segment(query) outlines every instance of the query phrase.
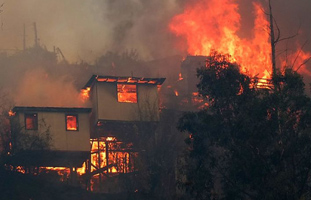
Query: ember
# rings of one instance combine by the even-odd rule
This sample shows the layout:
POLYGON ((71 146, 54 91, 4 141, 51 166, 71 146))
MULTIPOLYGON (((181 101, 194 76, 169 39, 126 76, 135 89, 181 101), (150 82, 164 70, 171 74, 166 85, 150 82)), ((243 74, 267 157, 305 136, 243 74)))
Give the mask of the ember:
POLYGON ((179 94, 177 90, 174 90, 175 96, 179 96, 179 94))
POLYGON ((182 74, 180 73, 179 72, 179 77, 178 81, 184 80, 183 79, 182 74))
POLYGON ((16 113, 11 110, 8 112, 9 116, 15 116, 16 113))

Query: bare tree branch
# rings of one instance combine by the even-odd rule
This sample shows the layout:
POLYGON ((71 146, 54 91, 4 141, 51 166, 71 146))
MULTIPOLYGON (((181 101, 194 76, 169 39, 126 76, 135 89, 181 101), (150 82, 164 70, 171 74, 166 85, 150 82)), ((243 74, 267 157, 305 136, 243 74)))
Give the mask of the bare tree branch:
POLYGON ((292 69, 293 69, 296 62, 299 56, 302 51, 302 50, 307 43, 307 39, 302 46, 299 50, 299 51, 296 56, 292 65, 292 69))
POLYGON ((311 60, 311 56, 307 59, 300 65, 298 67, 295 71, 297 72, 301 67, 311 60))
POLYGON ((277 22, 276 21, 274 17, 275 16, 272 16, 273 20, 273 22, 276 26, 277 30, 277 36, 275 40, 274 39, 274 44, 278 43, 280 39, 281 32, 277 22))

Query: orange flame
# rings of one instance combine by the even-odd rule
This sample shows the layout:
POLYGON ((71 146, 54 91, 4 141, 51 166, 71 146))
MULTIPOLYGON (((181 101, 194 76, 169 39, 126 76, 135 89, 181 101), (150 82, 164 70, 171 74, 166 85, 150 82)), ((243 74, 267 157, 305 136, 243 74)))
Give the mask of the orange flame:
POLYGON ((287 57, 287 59, 282 61, 282 66, 286 66, 290 65, 293 69, 298 71, 302 74, 304 74, 310 76, 311 76, 311 72, 307 69, 305 63, 310 60, 311 56, 311 53, 309 52, 304 52, 298 44, 297 46, 298 46, 297 51, 291 54, 287 57))
POLYGON ((15 116, 16 112, 13 112, 11 109, 8 113, 10 117, 13 116, 15 116))
POLYGON ((89 97, 90 89, 90 87, 85 88, 87 89, 81 89, 80 95, 80 99, 81 98, 83 102, 85 102, 89 99, 90 95, 89 97))
POLYGON ((258 75, 262 78, 264 75, 264 71, 271 71, 271 63, 269 37, 268 33, 263 29, 269 25, 262 10, 262 6, 254 2, 255 20, 252 39, 248 40, 240 38, 237 33, 240 27, 240 15, 238 12, 238 4, 229 0, 202 0, 192 4, 188 4, 183 13, 174 17, 169 26, 170 30, 178 36, 185 38, 187 42, 187 52, 193 55, 208 55, 214 50, 223 54, 228 54, 232 56, 232 61, 237 61, 242 67, 242 71, 253 76, 258 75))
POLYGON ((182 74, 180 72, 179 75, 178 81, 184 80, 183 79, 182 74))
MULTIPOLYGON (((271 48, 269 32, 269 23, 267 20, 261 4, 257 3, 253 3, 254 13, 254 25, 250 39, 241 38, 237 34, 241 26, 241 17, 238 11, 238 1, 230 0, 202 0, 200 1, 193 1, 185 6, 184 12, 173 17, 169 25, 171 32, 183 39, 185 39, 187 44, 187 52, 192 55, 209 55, 214 51, 223 54, 230 54, 232 62, 237 62, 241 67, 241 71, 251 76, 256 76, 260 78, 270 79, 272 74, 271 53, 271 48)), ((296 52, 291 55, 286 55, 286 62, 283 56, 279 58, 283 68, 291 64, 294 70, 299 69, 301 73, 311 76, 311 72, 307 70, 305 64, 311 57, 311 53, 302 51, 299 44, 296 52)))
MULTIPOLYGON (((118 102, 136 103, 137 103, 137 92, 136 85, 122 84, 117 84, 117 90, 118 98, 118 102)), ((131 78, 129 78, 129 81, 131 81, 131 78)))
POLYGON ((177 90, 174 90, 175 96, 179 96, 179 94, 177 90))
POLYGON ((109 173, 123 173, 130 172, 134 171, 134 167, 130 161, 129 157, 130 157, 129 152, 121 151, 117 151, 118 148, 114 145, 118 145, 118 140, 114 137, 107 137, 105 138, 100 138, 100 140, 95 139, 91 139, 91 164, 92 162, 91 172, 95 171, 96 169, 105 167, 109 165, 111 165, 112 166, 108 168, 109 173), (106 153, 106 148, 111 149, 115 150, 113 151, 108 153, 108 156, 106 153), (98 150, 100 150, 100 153, 98 153, 98 150), (118 163, 118 168, 117 166, 118 163))

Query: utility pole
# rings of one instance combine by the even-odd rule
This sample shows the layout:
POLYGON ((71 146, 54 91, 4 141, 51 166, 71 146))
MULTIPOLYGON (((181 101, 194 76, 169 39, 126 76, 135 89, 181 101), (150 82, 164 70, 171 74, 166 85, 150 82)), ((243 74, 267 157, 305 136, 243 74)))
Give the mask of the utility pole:
POLYGON ((270 30, 271 47, 271 51, 272 67, 272 78, 275 78, 276 74, 276 69, 275 52, 275 44, 276 44, 274 32, 274 22, 273 17, 271 4, 271 0, 269 0, 269 12, 270 30))
POLYGON ((278 84, 276 78, 277 74, 276 61, 276 57, 275 52, 276 54, 276 48, 275 48, 278 41, 279 41, 280 33, 279 29, 278 28, 278 33, 277 38, 275 38, 274 25, 274 20, 272 12, 271 0, 269 0, 269 19, 270 27, 269 25, 270 31, 270 36, 271 48, 271 52, 272 70, 272 82, 274 87, 274 91, 277 92, 277 88, 278 84))
POLYGON ((35 40, 35 47, 38 47, 38 43, 37 32, 36 22, 33 23, 34 28, 35 40))
POLYGON ((24 30, 23 28, 23 49, 25 52, 26 46, 26 34, 25 23, 23 26, 24 30))

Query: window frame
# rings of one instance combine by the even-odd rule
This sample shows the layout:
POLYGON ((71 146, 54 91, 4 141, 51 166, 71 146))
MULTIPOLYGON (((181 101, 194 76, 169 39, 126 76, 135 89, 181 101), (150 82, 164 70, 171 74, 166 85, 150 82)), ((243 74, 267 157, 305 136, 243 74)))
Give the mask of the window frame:
POLYGON ((138 85, 136 84, 129 84, 121 83, 117 83, 116 86, 116 90, 117 102, 120 103, 130 103, 137 104, 138 102, 138 85), (121 85, 122 88, 123 85, 130 86, 135 86, 135 90, 136 102, 135 102, 119 101, 119 94, 118 85, 121 85))
POLYGON ((68 131, 79 131, 79 121, 78 114, 72 113, 66 113, 65 116, 65 130, 68 131), (67 117, 70 116, 74 116, 76 119, 76 130, 69 130, 67 126, 67 117))
POLYGON ((24 113, 24 120, 25 126, 25 130, 38 130, 38 113, 24 113), (34 121, 33 125, 35 126, 32 128, 27 128, 27 117, 31 117, 34 121))

